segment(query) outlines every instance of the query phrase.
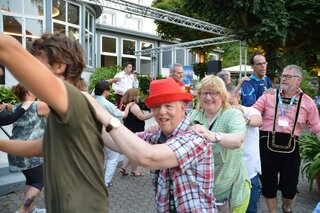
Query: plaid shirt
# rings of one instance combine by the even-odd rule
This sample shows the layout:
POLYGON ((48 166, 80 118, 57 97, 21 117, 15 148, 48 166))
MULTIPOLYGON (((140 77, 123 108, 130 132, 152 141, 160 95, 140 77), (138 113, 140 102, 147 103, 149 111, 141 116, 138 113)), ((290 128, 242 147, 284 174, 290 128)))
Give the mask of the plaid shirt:
MULTIPOLYGON (((203 138, 198 136, 195 132, 187 130, 191 122, 189 117, 186 117, 177 127, 168 138, 169 138, 164 144, 168 145, 174 152, 178 161, 178 167, 167 169, 161 169, 157 181, 155 171, 151 171, 153 183, 157 183, 156 202, 154 212, 169 212, 169 187, 170 173, 173 181, 173 185, 175 205, 177 212, 190 212, 194 213, 199 212, 216 212, 214 206, 214 196, 212 192, 214 183, 214 166, 212 150, 210 142, 204 140, 203 138)), ((139 137, 152 144, 157 144, 157 143, 161 133, 160 130, 157 134, 153 134, 146 132, 137 133, 139 137)))

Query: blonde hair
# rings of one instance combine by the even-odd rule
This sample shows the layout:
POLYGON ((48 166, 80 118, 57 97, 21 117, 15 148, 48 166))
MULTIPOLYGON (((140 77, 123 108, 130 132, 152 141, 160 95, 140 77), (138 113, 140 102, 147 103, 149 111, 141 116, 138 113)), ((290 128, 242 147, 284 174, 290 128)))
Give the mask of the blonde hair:
MULTIPOLYGON (((225 110, 226 109, 231 105, 228 102, 229 98, 229 94, 226 88, 224 81, 220 78, 216 76, 212 75, 208 75, 200 81, 200 82, 197 86, 197 99, 200 100, 201 89, 208 88, 217 92, 218 92, 222 100, 222 106, 225 110)), ((201 108, 200 103, 198 100, 197 109, 199 109, 201 108)))
POLYGON ((135 88, 134 88, 127 90, 124 94, 122 98, 122 100, 121 98, 123 104, 127 104, 131 102, 133 102, 138 103, 139 101, 139 90, 135 88))

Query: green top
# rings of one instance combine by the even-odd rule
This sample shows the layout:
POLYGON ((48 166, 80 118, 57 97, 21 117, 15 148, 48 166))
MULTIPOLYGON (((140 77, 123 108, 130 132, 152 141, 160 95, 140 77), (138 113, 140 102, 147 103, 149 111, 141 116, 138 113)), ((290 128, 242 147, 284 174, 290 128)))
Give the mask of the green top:
MULTIPOLYGON (((221 201, 226 198, 230 198, 232 208, 239 206, 244 201, 248 195, 246 188, 246 180, 249 181, 243 158, 243 146, 235 150, 224 148, 218 145, 213 145, 213 149, 215 172, 215 181, 213 190, 217 201, 221 201)), ((246 126, 244 118, 242 114, 239 110, 233 108, 229 108, 224 110, 222 108, 216 115, 211 124, 207 125, 205 114, 203 110, 193 110, 190 114, 191 119, 208 128, 212 125, 212 131, 226 133, 241 133, 245 134, 246 126)))
POLYGON ((65 82, 68 96, 68 109, 65 117, 62 121, 52 109, 47 120, 47 124, 44 137, 44 148, 43 146, 45 185, 45 201, 47 213, 56 213, 60 212, 75 213, 86 213, 91 212, 104 213, 108 212, 108 192, 104 184, 103 161, 104 163, 103 142, 101 136, 102 125, 96 118, 95 111, 81 92, 71 85, 65 82))

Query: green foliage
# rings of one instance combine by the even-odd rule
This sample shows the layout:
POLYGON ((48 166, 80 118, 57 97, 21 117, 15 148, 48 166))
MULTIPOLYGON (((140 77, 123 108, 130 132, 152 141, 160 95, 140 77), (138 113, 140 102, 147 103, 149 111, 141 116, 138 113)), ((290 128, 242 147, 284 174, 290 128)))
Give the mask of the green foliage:
POLYGON ((207 73, 207 62, 203 63, 197 63, 193 65, 194 74, 198 76, 200 79, 204 78, 206 73, 207 73))
MULTIPOLYGON (((222 68, 224 68, 239 65, 240 63, 239 55, 240 53, 240 43, 238 42, 234 43, 228 43, 223 45, 223 47, 220 47, 224 50, 224 54, 221 56, 222 62, 222 68)), ((245 63, 243 62, 242 62, 243 64, 245 63)), ((248 65, 248 60, 247 63, 248 65)))
POLYGON ((303 163, 302 174, 305 174, 308 179, 310 183, 310 192, 312 189, 313 183, 316 176, 320 171, 320 142, 317 138, 316 135, 312 134, 313 135, 305 135, 301 137, 299 141, 301 158, 303 163))
POLYGON ((139 105, 142 111, 143 110, 149 110, 145 105, 144 100, 149 94, 150 79, 146 76, 141 75, 139 76, 138 76, 140 92, 140 101, 139 105))
POLYGON ((140 98, 143 99, 149 95, 149 92, 150 80, 145 76, 140 75, 138 78, 139 82, 140 92, 140 98))
MULTIPOLYGON (((116 73, 117 73, 122 70, 122 67, 118 65, 114 65, 116 66, 104 67, 99 67, 95 69, 95 70, 90 77, 90 81, 88 89, 89 93, 91 93, 94 89, 95 86, 98 81, 112 79, 116 73)), ((110 90, 110 94, 108 98, 109 101, 115 103, 114 91, 110 90)))
MULTIPOLYGON (((255 0, 251 1, 243 0, 233 0, 229 1, 221 0, 155 0, 152 6, 165 10, 191 17, 222 26, 231 29, 235 35, 242 40, 246 41, 250 47, 261 46, 266 54, 268 62, 268 73, 274 75, 282 70, 285 65, 292 64, 297 64, 308 70, 320 65, 320 0, 275 0, 265 1, 255 0)), ((215 35, 163 22, 156 21, 158 34, 164 39, 170 40, 178 38, 183 42, 215 37, 215 35)), ((233 52, 231 58, 223 55, 224 61, 223 67, 227 67, 227 63, 234 65, 238 64, 238 52, 233 52), (228 62, 230 58, 233 62, 228 62)), ((205 55, 205 53, 211 52, 216 46, 202 47, 192 49, 191 51, 205 55)), ((222 44, 224 49, 226 44, 222 44)))
MULTIPOLYGON (((154 21, 157 26, 157 32, 161 37, 162 39, 167 40, 173 40, 178 38, 183 42, 198 40, 206 38, 211 38, 216 36, 212 34, 205 32, 200 32, 197 30, 179 26, 181 25, 171 24, 166 22, 158 21, 154 21)), ((195 18, 200 19, 200 17, 197 13, 193 13, 188 9, 184 5, 186 0, 155 0, 151 6, 157 8, 164 10, 183 15, 195 18)), ((198 53, 206 55, 204 53, 213 52, 211 51, 217 47, 214 46, 203 46, 205 47, 194 48, 190 51, 198 53)))
POLYGON ((300 85, 300 87, 303 91, 305 93, 310 96, 310 97, 314 99, 317 94, 318 87, 317 82, 318 81, 317 77, 313 76, 309 73, 307 71, 303 71, 303 79, 300 85))
POLYGON ((16 104, 18 101, 17 97, 14 94, 11 89, 5 86, 1 86, 0 89, 0 103, 5 103, 16 104))

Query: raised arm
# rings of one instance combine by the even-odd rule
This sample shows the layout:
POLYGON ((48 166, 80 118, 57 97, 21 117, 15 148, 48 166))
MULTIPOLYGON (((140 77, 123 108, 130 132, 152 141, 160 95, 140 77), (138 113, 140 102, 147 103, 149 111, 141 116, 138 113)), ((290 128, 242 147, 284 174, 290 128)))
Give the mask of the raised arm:
POLYGON ((7 67, 18 81, 22 83, 26 88, 50 106, 61 116, 62 116, 66 113, 68 105, 67 92, 65 87, 62 81, 53 74, 48 68, 51 68, 57 75, 62 73, 67 65, 63 64, 54 64, 53 68, 47 65, 45 56, 39 57, 38 60, 29 53, 23 48, 19 42, 10 36, 0 33, 0 63, 7 67), (44 63, 48 66, 46 66, 40 62, 44 63))
POLYGON ((133 104, 130 109, 130 111, 140 120, 144 120, 142 121, 150 119, 152 116, 153 118, 153 114, 151 113, 144 114, 141 110, 141 109, 137 104, 133 104))
MULTIPOLYGON (((114 140, 112 141, 105 141, 105 145, 114 150, 116 150, 116 148, 113 143, 113 142, 120 148, 121 152, 125 154, 129 159, 131 161, 138 165, 142 166, 146 168, 155 169, 166 168, 170 168, 178 166, 178 162, 176 157, 172 149, 168 146, 164 144, 158 145, 151 145, 147 143, 141 139, 135 134, 125 127, 126 126, 121 125, 118 129, 113 130, 109 133, 109 137, 105 135, 103 140, 114 140)), ((88 93, 83 93, 95 109, 98 119, 104 126, 108 126, 112 116, 92 97, 88 93)))
POLYGON ((13 112, 7 111, 1 111, 0 114, 0 126, 10 125, 11 124, 18 120, 25 112, 25 109, 21 107, 13 112))

